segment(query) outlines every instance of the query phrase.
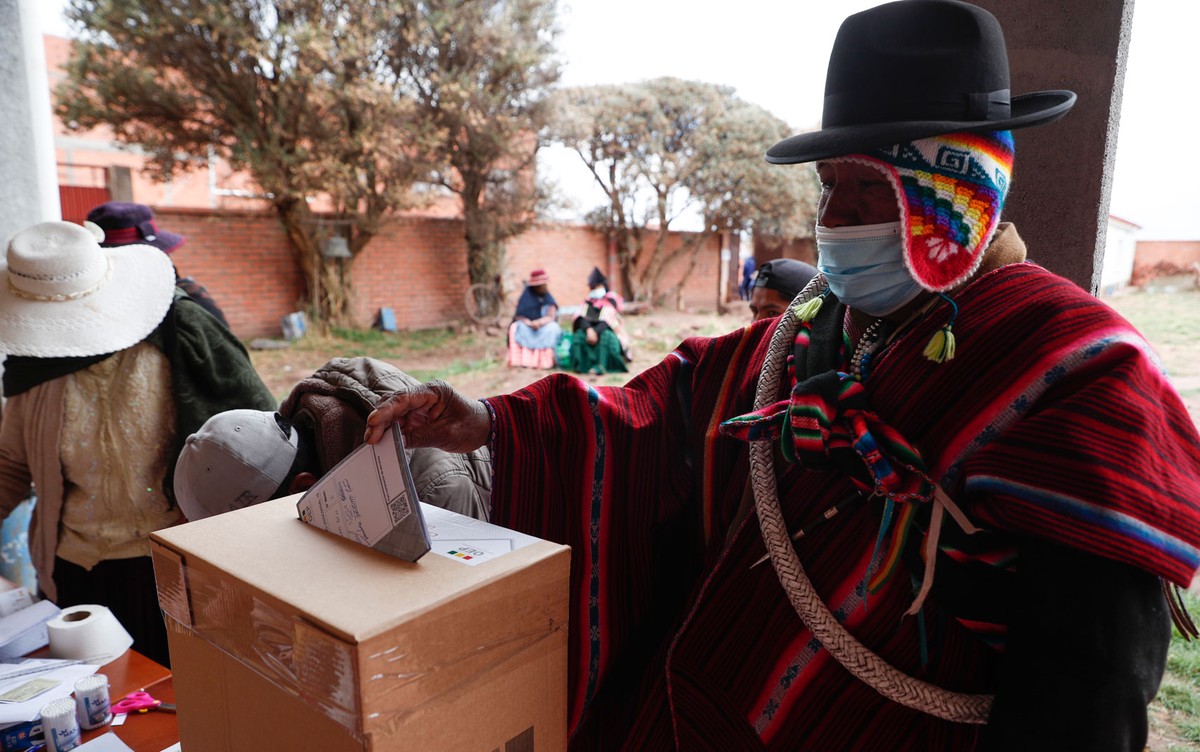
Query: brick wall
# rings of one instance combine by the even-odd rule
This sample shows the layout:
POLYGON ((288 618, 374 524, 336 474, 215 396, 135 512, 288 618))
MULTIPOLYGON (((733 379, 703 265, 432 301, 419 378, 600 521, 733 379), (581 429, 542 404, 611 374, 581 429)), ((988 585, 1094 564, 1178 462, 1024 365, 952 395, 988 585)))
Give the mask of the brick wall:
POLYGON ((352 281, 356 298, 355 320, 362 326, 370 326, 381 306, 393 308, 399 329, 421 329, 446 325, 465 317, 464 295, 468 284, 466 250, 461 221, 433 218, 401 218, 396 220, 370 242, 354 261, 352 281))
POLYGON ((305 285, 282 226, 273 216, 252 212, 222 212, 218 214, 203 210, 173 209, 155 209, 156 221, 160 228, 185 235, 187 241, 170 255, 182 276, 191 276, 206 287, 225 314, 233 331, 242 338, 280 335, 280 319, 289 312, 296 311, 304 295, 305 285))
POLYGON ((577 305, 585 298, 589 290, 586 281, 593 267, 598 267, 610 280, 610 285, 617 286, 619 276, 615 267, 610 268, 607 247, 603 236, 586 227, 557 224, 547 224, 538 226, 506 243, 506 264, 508 275, 516 284, 518 295, 521 285, 535 269, 544 269, 551 277, 548 289, 561 306, 577 305))
MULTIPOLYGON (((304 282, 281 224, 271 213, 155 208, 158 226, 184 235, 188 241, 171 255, 179 271, 205 285, 226 314, 234 333, 243 338, 280 336, 280 318, 303 307, 304 282)), ((392 307, 400 330, 447 326, 465 319, 464 299, 467 286, 466 248, 461 219, 406 217, 396 219, 360 253, 354 262, 352 280, 356 296, 355 321, 363 327, 372 325, 381 307, 392 307)), ((507 242, 506 277, 514 283, 513 306, 523 280, 536 268, 544 268, 551 277, 550 290, 562 306, 575 305, 587 295, 586 278, 594 265, 606 273, 616 286, 617 275, 603 237, 587 227, 545 223, 507 242)), ((719 269, 719 239, 708 240, 684 291, 685 306, 713 310, 716 306, 719 269)), ((671 242, 680 243, 683 236, 674 233, 671 242)))
POLYGON ((1193 264, 1200 263, 1200 241, 1152 241, 1140 240, 1136 244, 1131 284, 1139 285, 1163 274, 1191 273, 1193 264))

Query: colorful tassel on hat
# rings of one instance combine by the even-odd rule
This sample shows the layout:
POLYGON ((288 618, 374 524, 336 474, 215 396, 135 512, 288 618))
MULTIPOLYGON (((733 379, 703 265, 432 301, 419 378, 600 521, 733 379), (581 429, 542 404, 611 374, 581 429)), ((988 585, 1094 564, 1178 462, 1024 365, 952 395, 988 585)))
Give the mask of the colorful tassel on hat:
POLYGON ((933 334, 923 353, 927 359, 936 363, 942 363, 954 359, 956 343, 952 328, 958 312, 957 306, 952 299, 943 294, 939 293, 940 297, 952 306, 952 312, 949 320, 946 325, 933 334))
POLYGON ((821 307, 825 296, 830 293, 828 289, 820 295, 797 305, 793 309, 797 319, 802 323, 811 321, 815 318, 821 307))

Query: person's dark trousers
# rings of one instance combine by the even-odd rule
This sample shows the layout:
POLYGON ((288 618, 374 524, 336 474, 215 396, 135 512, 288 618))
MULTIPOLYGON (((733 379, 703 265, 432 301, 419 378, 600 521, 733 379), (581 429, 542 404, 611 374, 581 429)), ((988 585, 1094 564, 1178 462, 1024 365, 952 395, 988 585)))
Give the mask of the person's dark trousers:
POLYGON ((61 608, 84 604, 93 604, 106 606, 133 638, 133 649, 165 667, 171 667, 165 626, 158 602, 152 562, 149 556, 124 559, 103 560, 90 570, 56 557, 53 577, 58 593, 57 605, 61 608))

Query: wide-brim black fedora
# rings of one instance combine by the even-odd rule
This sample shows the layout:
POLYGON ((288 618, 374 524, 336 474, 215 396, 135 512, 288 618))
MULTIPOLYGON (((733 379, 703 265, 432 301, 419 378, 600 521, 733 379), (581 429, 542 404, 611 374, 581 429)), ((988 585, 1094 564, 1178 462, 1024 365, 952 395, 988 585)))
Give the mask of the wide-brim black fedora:
POLYGON ((835 40, 828 67, 821 130, 786 138, 768 149, 766 161, 776 164, 793 164, 831 158, 947 133, 1014 129, 1046 123, 1062 117, 1075 104, 1075 93, 1063 89, 1011 96, 1007 51, 999 21, 985 9, 955 0, 898 0, 852 15, 843 22, 835 40))

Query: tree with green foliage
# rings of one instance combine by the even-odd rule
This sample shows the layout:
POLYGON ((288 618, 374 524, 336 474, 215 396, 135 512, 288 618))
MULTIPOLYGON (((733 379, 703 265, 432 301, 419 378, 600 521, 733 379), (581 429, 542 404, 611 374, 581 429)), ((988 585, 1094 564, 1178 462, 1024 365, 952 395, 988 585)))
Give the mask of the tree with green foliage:
POLYGON ((530 227, 544 194, 533 171, 539 133, 547 122, 547 94, 560 75, 554 44, 557 31, 555 0, 427 0, 409 5, 397 18, 395 42, 391 49, 393 68, 401 73, 418 108, 418 115, 437 128, 441 142, 432 181, 461 198, 471 283, 488 283, 498 279, 504 264, 504 241, 530 227))
POLYGON ((119 142, 140 147, 163 179, 216 155, 254 179, 286 230, 307 283, 311 314, 317 322, 350 325, 353 303, 349 272, 353 260, 396 212, 422 203, 412 188, 434 181, 462 196, 472 276, 483 279, 500 268, 499 243, 531 221, 534 190, 527 166, 537 142, 539 89, 553 81, 558 69, 548 62, 553 49, 551 0, 474 1, 470 0, 233 0, 223 3, 181 0, 71 0, 68 15, 83 30, 58 93, 60 119, 78 129, 109 126, 119 142), (327 260, 320 251, 331 233, 347 238, 351 259, 327 260), (332 217, 313 212, 319 202, 329 202, 332 217))
POLYGON ((412 184, 426 175, 432 130, 414 115, 414 102, 397 96, 383 46, 391 16, 382 5, 330 0, 231 0, 222 4, 192 0, 71 0, 67 16, 83 30, 68 65, 68 78, 57 88, 58 116, 75 129, 109 126, 119 142, 140 147, 163 180, 215 155, 253 178, 285 228, 307 283, 311 316, 319 323, 347 324, 351 315, 350 261, 327 261, 320 252, 330 226, 347 238, 351 255, 356 256, 396 210, 413 206, 412 184), (312 201, 328 199, 338 221, 328 222, 314 214, 312 201))
POLYGON ((772 143, 791 134, 785 123, 759 107, 738 99, 730 87, 661 77, 638 84, 589 86, 562 90, 557 97, 551 137, 577 152, 609 200, 590 214, 590 221, 614 240, 625 289, 634 300, 660 302, 679 296, 706 241, 715 233, 747 230, 783 240, 810 236, 820 187, 812 170, 772 167, 764 162, 763 153, 772 143), (701 217, 701 229, 673 247, 668 241, 672 225, 688 213, 701 217), (680 269, 669 287, 664 281, 667 269, 680 269))

